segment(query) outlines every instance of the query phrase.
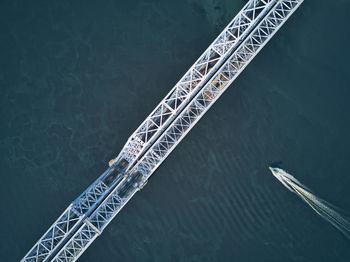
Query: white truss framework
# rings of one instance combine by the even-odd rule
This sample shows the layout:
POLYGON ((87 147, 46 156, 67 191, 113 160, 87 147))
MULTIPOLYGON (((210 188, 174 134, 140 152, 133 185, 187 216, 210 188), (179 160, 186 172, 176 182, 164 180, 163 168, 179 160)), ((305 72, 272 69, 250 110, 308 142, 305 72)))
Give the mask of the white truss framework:
POLYGON ((55 257, 52 261, 73 261, 77 260, 82 253, 82 250, 86 250, 87 247, 96 239, 99 234, 95 229, 94 227, 87 223, 84 223, 79 229, 78 231, 68 243, 64 247, 60 253, 60 254, 55 257))
POLYGON ((197 122, 222 94, 272 37, 290 16, 299 6, 303 0, 280 0, 250 34, 246 39, 217 72, 212 77, 209 81, 182 111, 174 121, 154 143, 130 172, 107 197, 92 214, 55 257, 52 261, 75 261, 87 248, 132 197, 137 191, 141 189, 148 179, 158 167, 197 122))
POLYGON ((101 179, 106 176, 112 168, 112 167, 105 172, 80 196, 71 204, 51 226, 48 230, 38 241, 21 261, 24 262, 38 262, 47 261, 50 257, 62 244, 66 238, 70 236, 81 224, 83 219, 96 204, 97 202, 108 188, 101 179))
POLYGON ((123 157, 131 162, 139 158, 167 127, 184 107, 203 86, 217 69, 222 65, 225 60, 253 29, 261 20, 278 0, 255 0, 249 1, 237 15, 206 50, 185 74, 154 110, 136 130, 130 137, 121 152, 117 158, 123 157))
MULTIPOLYGON (((263 18, 278 0, 250 0, 193 65, 150 115, 140 126, 129 139, 117 159, 124 158, 129 162, 127 168, 131 168, 135 164, 137 160, 161 134, 202 87, 227 58, 241 43, 244 39, 263 18)), ((69 211, 66 210, 61 216, 70 218, 69 213, 72 210, 81 217, 89 215, 101 202, 112 189, 119 183, 120 179, 115 179, 111 184, 105 184, 104 179, 113 171, 114 165, 105 172, 76 199, 69 211)), ((72 221, 66 221, 72 226, 58 237, 54 234, 45 234, 25 256, 21 261, 31 261, 35 262, 46 261, 62 246, 69 236, 81 226, 82 220, 78 220, 72 219, 72 221), (52 244, 47 248, 48 241, 52 244)), ((60 221, 56 221, 47 232, 59 232, 54 230, 59 226, 60 221)))
POLYGON ((50 256, 59 243, 71 232, 72 228, 81 221, 82 221, 83 217, 73 208, 73 204, 71 204, 55 222, 49 229, 40 239, 35 245, 26 255, 24 261, 28 261, 32 262, 36 261, 40 262, 45 260, 49 256, 50 256))
POLYGON ((158 167, 199 120, 205 113, 223 93, 253 59, 294 11, 295 11, 303 0, 282 0, 276 5, 256 28, 230 57, 220 69, 215 74, 205 86, 186 107, 169 127, 152 146, 141 159, 139 163, 136 167, 147 179, 158 167))

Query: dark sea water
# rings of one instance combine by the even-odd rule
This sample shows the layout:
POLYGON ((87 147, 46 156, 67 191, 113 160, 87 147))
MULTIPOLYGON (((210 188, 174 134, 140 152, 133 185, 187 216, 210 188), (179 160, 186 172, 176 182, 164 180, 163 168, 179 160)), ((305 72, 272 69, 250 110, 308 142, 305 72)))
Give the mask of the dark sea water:
MULTIPOLYGON (((295 195, 283 187, 271 174, 268 167, 271 162, 282 161, 281 166, 327 201, 350 211, 350 121, 349 16, 350 2, 346 0, 306 0, 303 4, 155 173, 145 188, 135 196, 104 232, 81 257, 80 261, 309 261, 350 261, 350 242, 334 228, 323 220, 295 195)), ((33 1, 1 0, 0 5, 0 127, 1 216, 0 261, 19 261, 61 213, 107 166, 108 161, 118 154, 128 137, 247 1, 240 0, 203 0, 77 1, 57 0, 33 1)))

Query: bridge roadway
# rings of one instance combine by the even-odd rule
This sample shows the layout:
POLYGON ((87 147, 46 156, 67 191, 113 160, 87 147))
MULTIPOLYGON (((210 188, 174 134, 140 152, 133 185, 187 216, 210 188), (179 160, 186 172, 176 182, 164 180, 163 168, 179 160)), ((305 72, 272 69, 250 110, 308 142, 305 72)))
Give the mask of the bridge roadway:
POLYGON ((110 162, 110 167, 80 196, 72 203, 21 261, 75 261, 102 231, 132 197, 139 190, 145 185, 151 175, 189 131, 243 70, 275 33, 298 7, 303 0, 268 0, 264 1, 254 0, 248 2, 240 12, 209 47, 152 113, 140 126, 129 139, 118 157, 110 162))

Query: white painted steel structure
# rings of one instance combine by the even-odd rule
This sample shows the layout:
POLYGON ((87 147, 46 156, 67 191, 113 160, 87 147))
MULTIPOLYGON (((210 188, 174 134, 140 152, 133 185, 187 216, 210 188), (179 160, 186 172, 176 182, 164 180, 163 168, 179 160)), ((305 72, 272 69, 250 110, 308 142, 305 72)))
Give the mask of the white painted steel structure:
MULTIPOLYGON (((127 142, 118 159, 125 158, 128 160, 124 172, 133 166, 137 159, 160 133, 162 128, 166 128, 170 121, 170 117, 175 115, 195 93, 205 82, 209 77, 211 72, 215 72, 215 68, 219 67, 223 63, 225 58, 241 43, 244 38, 266 14, 278 0, 250 0, 223 31, 214 41, 167 96, 156 108, 147 119, 137 130, 127 142), (155 127, 148 124, 153 122, 158 123, 155 127), (169 111, 161 110, 163 108, 169 108, 169 111), (148 132, 142 132, 144 128, 148 132), (135 143, 135 141, 141 141, 141 143, 135 143), (138 154, 134 154, 137 150, 138 154)), ((84 217, 90 214, 103 199, 114 187, 120 180, 122 176, 121 174, 107 183, 108 179, 115 170, 114 165, 105 172, 86 190, 85 190, 51 227, 28 253, 25 258, 26 261, 47 261, 50 257, 70 235, 76 228, 80 226, 84 217), (72 216, 72 214, 77 214, 79 218, 72 216)))
POLYGON ((142 188, 152 174, 190 130, 236 78, 290 16, 299 6, 303 0, 250 0, 240 12, 209 47, 128 140, 118 157, 111 162, 111 166, 80 196, 73 202, 21 261, 75 261, 104 229, 136 192, 142 188))
POLYGON ((278 0, 263 0, 261 1, 249 1, 239 13, 229 24, 214 41, 185 74, 181 79, 130 137, 118 157, 126 158, 129 162, 137 158, 144 153, 147 148, 152 144, 159 135, 174 119, 184 107, 203 86, 206 82, 222 64, 232 52, 236 48, 261 20, 278 0))
MULTIPOLYGON (((208 79, 211 74, 223 63, 225 58, 242 42, 245 36, 251 32, 256 25, 266 14, 278 0, 250 0, 200 57, 180 81, 176 85, 167 96, 141 125, 128 141, 117 159, 127 159, 128 162, 125 167, 124 172, 133 166, 139 157, 159 135, 163 129, 167 127, 171 121, 186 103, 203 85, 208 79), (157 123, 153 127, 151 123, 157 123)), ((121 174, 110 182, 111 173, 115 172, 115 164, 105 172, 77 198, 74 202, 51 227, 28 253, 24 259, 27 261, 48 261, 50 257, 64 242, 76 228, 80 226, 84 217, 90 214, 103 199, 114 187, 120 180, 123 174, 121 174), (74 216, 72 220, 72 215, 77 213, 79 220, 74 216)))

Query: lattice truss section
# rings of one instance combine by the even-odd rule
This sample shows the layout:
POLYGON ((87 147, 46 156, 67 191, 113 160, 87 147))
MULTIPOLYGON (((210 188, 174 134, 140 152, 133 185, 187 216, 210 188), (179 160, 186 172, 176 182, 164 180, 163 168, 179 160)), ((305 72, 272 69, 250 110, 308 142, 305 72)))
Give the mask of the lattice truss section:
POLYGON ((21 261, 48 261, 53 253, 57 252, 58 247, 62 246, 67 241, 67 237, 70 235, 81 226, 83 216, 88 216, 110 191, 121 178, 113 178, 108 185, 104 183, 105 179, 109 176, 111 172, 115 172, 116 165, 115 164, 110 167, 83 192, 70 206, 50 228, 21 261), (66 230, 62 229, 64 225, 68 225, 66 230), (79 215, 79 220, 75 217, 79 215))
POLYGON ((75 261, 87 248, 97 236, 102 233, 103 230, 116 215, 132 197, 138 190, 137 183, 135 183, 141 175, 135 172, 128 176, 130 177, 125 177, 87 219, 84 220, 84 224, 78 229, 63 248, 59 252, 52 261, 75 261), (123 194, 123 199, 118 195, 123 194), (92 234, 92 230, 95 231, 96 234, 92 234))
MULTIPOLYGON (((243 70, 256 55, 297 8, 303 0, 280 0, 264 19, 231 56, 228 60, 217 72, 174 121, 170 127, 165 132, 155 143, 134 168, 129 177, 138 172, 142 174, 142 181, 136 184, 140 187, 189 131, 243 70)), ((121 189, 126 183, 124 179, 124 183, 120 183, 117 187, 104 201, 92 215, 88 220, 97 234, 100 233, 137 191, 137 188, 133 188, 134 183, 130 185, 131 189, 126 196, 122 198, 119 196, 121 189)), ((80 238, 83 228, 74 235, 72 239, 62 250, 57 256, 61 259, 53 261, 75 261, 87 247, 95 238, 80 238), (66 252, 67 248, 74 251, 66 252)))
POLYGON ((98 181, 98 183, 94 184, 77 199, 62 215, 50 228, 48 232, 42 237, 32 249, 24 258, 22 261, 45 261, 65 239, 72 231, 75 227, 80 225, 83 215, 93 207, 104 194, 107 188, 102 181, 98 181))
POLYGON ((97 211, 93 214, 89 220, 101 233, 104 228, 106 223, 111 220, 114 216, 113 216, 116 211, 121 209, 124 206, 125 202, 118 194, 119 191, 114 191, 107 200, 102 203, 99 207, 97 211))
POLYGON ((94 227, 87 223, 84 223, 76 234, 74 234, 72 238, 70 240, 63 248, 51 261, 60 262, 69 262, 74 261, 79 258, 79 257, 83 252, 93 241, 99 234, 98 233, 95 229, 94 227))
POLYGON ((154 144, 150 150, 148 150, 136 168, 146 176, 150 176, 161 163, 176 146, 203 115, 243 70, 288 18, 297 8, 302 1, 294 0, 285 0, 278 2, 276 6, 272 9, 266 17, 248 37, 211 79, 206 85, 188 105, 172 124, 154 144))
POLYGON ((35 245, 26 255, 21 261, 26 262, 38 262, 45 261, 52 253, 55 249, 58 244, 67 236, 72 229, 77 224, 81 221, 83 217, 76 212, 71 204, 55 222, 49 229, 35 245))
POLYGON ((121 187, 120 184, 109 196, 94 212, 89 219, 85 220, 85 224, 75 233, 69 241, 56 256, 52 261, 75 261, 88 247, 94 240, 103 230, 108 224, 124 206, 132 197, 137 191, 137 188, 134 188, 130 182, 125 180, 121 187), (130 189, 126 197, 122 198, 118 195, 122 189, 126 187, 130 189))
POLYGON ((92 184, 73 202, 75 209, 82 214, 89 215, 90 210, 91 211, 101 202, 105 195, 109 193, 122 178, 129 164, 128 162, 124 161, 124 163, 120 162, 115 162, 92 184))
MULTIPOLYGON (((223 58, 234 44, 239 42, 250 30, 249 30, 267 11, 276 0, 254 0, 248 2, 243 9, 222 32, 219 36, 187 73, 183 79, 176 85, 168 99, 164 99, 157 108, 138 130, 143 129, 134 133, 139 136, 132 136, 123 151, 127 151, 129 156, 136 156, 142 149, 151 136, 163 126, 170 115, 175 115, 175 110, 179 111, 181 103, 186 99, 190 92, 199 82, 204 81, 209 72, 219 60, 223 58)), ((99 200, 109 188, 101 181, 102 177, 89 187, 75 202, 75 208, 82 214, 84 214, 96 205, 99 200)))
POLYGON ((74 203, 74 207, 82 214, 86 213, 94 207, 105 194, 105 193, 109 188, 106 184, 102 183, 104 182, 100 180, 95 184, 94 184, 87 189, 81 196, 76 199, 74 203))
POLYGON ((120 154, 130 162, 131 162, 144 152, 148 147, 177 115, 194 95, 202 88, 204 84, 216 70, 232 52, 251 31, 257 23, 261 20, 278 0, 251 0, 245 6, 193 65, 155 109, 137 129, 129 139, 120 154))
MULTIPOLYGON (((158 139, 152 147, 137 164, 130 176, 138 172, 143 174, 139 183, 134 184, 123 198, 119 197, 120 185, 101 203, 93 214, 83 223, 81 214, 87 213, 106 192, 108 188, 102 181, 104 174, 79 197, 77 201, 66 210, 21 261, 44 261, 52 254, 54 249, 71 233, 74 227, 81 226, 56 256, 53 261, 75 261, 92 242, 137 191, 136 187, 142 185, 187 133, 204 114, 255 56, 300 4, 303 0, 280 0, 232 55, 229 59, 216 73, 205 86, 184 109, 180 110, 181 104, 190 92, 200 84, 200 80, 193 76, 198 73, 202 77, 209 76, 208 72, 214 68, 218 62, 217 54, 221 56, 227 50, 225 47, 213 44, 208 48, 209 52, 202 63, 198 63, 203 57, 198 60, 195 65, 205 66, 204 71, 199 68, 190 69, 189 73, 183 78, 188 80, 184 88, 174 88, 167 97, 166 104, 162 104, 151 115, 156 112, 159 122, 152 120, 159 127, 165 128, 164 123, 170 119, 161 114, 159 110, 163 111, 170 110, 182 112, 158 139), (209 63, 214 63, 213 68, 209 63)), ((241 36, 249 20, 245 25, 238 23, 236 30, 231 32, 222 39, 220 35, 214 44, 224 40, 233 46, 237 36, 241 36)), ((149 124, 134 141, 135 145, 131 146, 138 152, 137 146, 149 141, 156 131, 152 134, 149 124)), ((256 17, 258 12, 253 9, 259 9, 258 3, 266 5, 272 1, 249 1, 245 8, 251 7, 250 12, 256 12, 252 17, 256 17), (254 8, 250 6, 253 2, 254 8)), ((238 14, 242 16, 239 21, 243 21, 243 14, 238 14)), ((236 25, 232 22, 229 27, 236 25)))
POLYGON ((109 168, 91 185, 67 208, 59 218, 49 229, 36 244, 27 254, 22 260, 23 261, 39 262, 44 261, 48 261, 49 257, 55 252, 56 248, 62 244, 68 235, 70 235, 75 228, 81 226, 83 216, 93 209, 107 192, 108 188, 102 181, 111 169, 109 168))

